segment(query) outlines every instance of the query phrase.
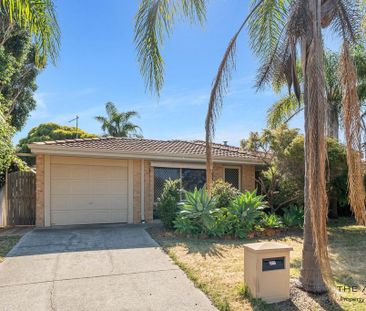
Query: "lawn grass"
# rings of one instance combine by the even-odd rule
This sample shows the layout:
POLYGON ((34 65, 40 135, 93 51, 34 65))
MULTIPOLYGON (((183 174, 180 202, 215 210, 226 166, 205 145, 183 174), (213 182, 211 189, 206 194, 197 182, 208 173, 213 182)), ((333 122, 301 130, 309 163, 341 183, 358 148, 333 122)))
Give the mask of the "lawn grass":
POLYGON ((0 263, 3 261, 7 253, 14 247, 21 237, 22 236, 0 236, 0 263))
POLYGON ((198 287, 207 294, 219 310, 348 310, 353 311, 366 310, 366 290, 362 294, 362 290, 366 284, 366 228, 353 225, 343 220, 330 226, 329 233, 330 250, 334 277, 338 285, 358 286, 358 292, 352 293, 341 293, 341 297, 365 299, 365 302, 353 301, 347 301, 339 299, 336 304, 331 304, 327 295, 311 295, 296 288, 293 284, 300 274, 302 250, 302 232, 294 232, 281 237, 244 240, 205 240, 177 237, 173 234, 156 228, 149 230, 152 235, 160 244, 169 255, 198 287), (295 249, 291 254, 291 300, 280 304, 268 305, 260 300, 252 299, 244 285, 244 255, 243 244, 250 242, 266 241, 273 240, 291 245, 295 249))

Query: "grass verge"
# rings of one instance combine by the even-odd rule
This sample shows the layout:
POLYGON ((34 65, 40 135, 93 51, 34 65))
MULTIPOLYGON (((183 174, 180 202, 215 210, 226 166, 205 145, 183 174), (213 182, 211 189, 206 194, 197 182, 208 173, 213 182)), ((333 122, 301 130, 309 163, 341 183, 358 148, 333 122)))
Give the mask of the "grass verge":
POLYGON ((156 228, 150 230, 151 235, 163 248, 172 259, 202 291, 208 295, 216 307, 220 310, 325 310, 344 310, 351 311, 366 310, 366 290, 362 291, 366 284, 366 267, 364 259, 366 255, 366 228, 356 226, 342 221, 338 224, 333 224, 329 229, 329 247, 335 280, 339 286, 357 286, 357 292, 342 292, 339 300, 335 304, 331 304, 327 295, 314 295, 301 291, 293 285, 300 273, 302 250, 302 233, 298 232, 275 238, 267 238, 244 240, 205 240, 176 237, 173 233, 163 231, 156 228), (295 249, 291 254, 291 299, 286 302, 269 305, 258 299, 253 299, 244 285, 244 257, 243 244, 250 242, 263 241, 273 240, 291 245, 295 249))
POLYGON ((21 237, 22 236, 0 236, 0 263, 4 260, 7 253, 14 247, 21 237))

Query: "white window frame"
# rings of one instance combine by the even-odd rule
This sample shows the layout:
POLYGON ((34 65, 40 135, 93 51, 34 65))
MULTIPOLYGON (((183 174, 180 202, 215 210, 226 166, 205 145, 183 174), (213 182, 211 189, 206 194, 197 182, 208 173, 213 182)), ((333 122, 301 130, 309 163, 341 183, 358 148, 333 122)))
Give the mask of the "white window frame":
POLYGON ((226 183, 226 169, 238 169, 238 183, 239 189, 237 190, 241 191, 241 167, 239 166, 224 166, 224 180, 226 183))

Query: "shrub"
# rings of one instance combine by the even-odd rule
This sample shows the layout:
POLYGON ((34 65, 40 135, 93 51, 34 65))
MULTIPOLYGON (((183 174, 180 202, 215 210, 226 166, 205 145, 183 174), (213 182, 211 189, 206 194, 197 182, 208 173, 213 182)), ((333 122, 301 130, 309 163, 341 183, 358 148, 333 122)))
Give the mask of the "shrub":
MULTIPOLYGON (((192 192, 186 192, 186 200, 177 218, 178 224, 191 224, 193 228, 195 225, 199 232, 208 234, 210 230, 214 228, 215 224, 215 214, 219 211, 216 207, 216 200, 214 197, 210 197, 205 189, 196 189, 192 192), (179 220, 179 218, 187 219, 185 220, 179 220), (189 220, 190 222, 186 221, 189 220)), ((174 226, 178 229, 177 225, 174 226)), ((183 233, 182 229, 180 232, 183 233)))
POLYGON ((228 207, 216 208, 217 202, 215 196, 210 197, 205 189, 198 190, 196 189, 192 192, 186 192, 186 200, 174 223, 174 226, 177 232, 185 235, 194 234, 203 234, 215 237, 221 237, 225 235, 230 235, 241 238, 245 238, 249 232, 253 230, 255 226, 261 223, 261 218, 264 214, 263 209, 267 207, 266 202, 264 202, 264 196, 257 195, 255 191, 242 194, 237 196, 229 203, 228 207))
POLYGON ((281 217, 275 214, 269 214, 263 213, 263 215, 261 221, 262 226, 266 228, 277 228, 282 227, 283 224, 282 223, 281 217))
POLYGON ((168 179, 164 184, 163 191, 161 195, 158 199, 157 208, 157 215, 161 220, 164 226, 168 229, 173 229, 174 225, 173 222, 175 219, 179 210, 178 203, 180 199, 180 180, 174 180, 168 179))
POLYGON ((228 207, 233 200, 239 195, 240 195, 240 191, 234 187, 229 183, 222 181, 224 180, 218 179, 220 180, 215 181, 212 188, 211 195, 215 197, 217 202, 216 206, 217 208, 228 207))
POLYGON ((237 237, 243 238, 247 236, 248 232, 252 231, 254 227, 259 221, 262 215, 263 211, 267 206, 262 195, 257 195, 255 191, 242 194, 233 200, 231 204, 227 210, 227 219, 228 233, 232 234, 237 237))
POLYGON ((304 222, 304 209, 301 207, 294 205, 292 205, 287 208, 283 208, 284 213, 282 218, 283 224, 287 227, 302 227, 304 222))
POLYGON ((186 217, 182 217, 178 216, 173 222, 174 222, 174 227, 178 233, 185 235, 195 234, 199 233, 199 229, 194 223, 194 221, 186 217))

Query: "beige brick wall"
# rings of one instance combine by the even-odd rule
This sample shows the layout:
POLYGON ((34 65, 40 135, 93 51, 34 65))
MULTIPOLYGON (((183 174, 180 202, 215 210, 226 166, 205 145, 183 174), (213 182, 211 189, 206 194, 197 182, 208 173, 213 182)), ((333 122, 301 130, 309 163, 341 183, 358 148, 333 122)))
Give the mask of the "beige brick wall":
POLYGON ((151 223, 153 220, 153 169, 151 166, 151 162, 149 161, 144 161, 144 184, 145 196, 144 200, 145 220, 146 222, 151 223))
POLYGON ((43 155, 37 155, 36 158, 36 226, 39 227, 43 227, 44 225, 44 172, 45 156, 43 155))
POLYGON ((140 198, 141 192, 141 160, 134 160, 133 163, 133 212, 134 218, 133 216, 134 223, 140 223, 141 221, 141 196, 140 198))
POLYGON ((225 165, 221 164, 214 163, 213 166, 213 180, 222 179, 223 181, 224 177, 224 166, 225 165))
MULTIPOLYGON (((241 189, 240 189, 242 192, 247 191, 253 191, 255 188, 255 166, 253 165, 242 165, 241 168, 241 189)), ((213 167, 213 179, 215 180, 220 179, 224 180, 224 173, 225 165, 215 163, 213 167)))
POLYGON ((255 166, 253 165, 242 165, 241 170, 241 190, 242 192, 247 191, 253 191, 255 188, 255 166))

